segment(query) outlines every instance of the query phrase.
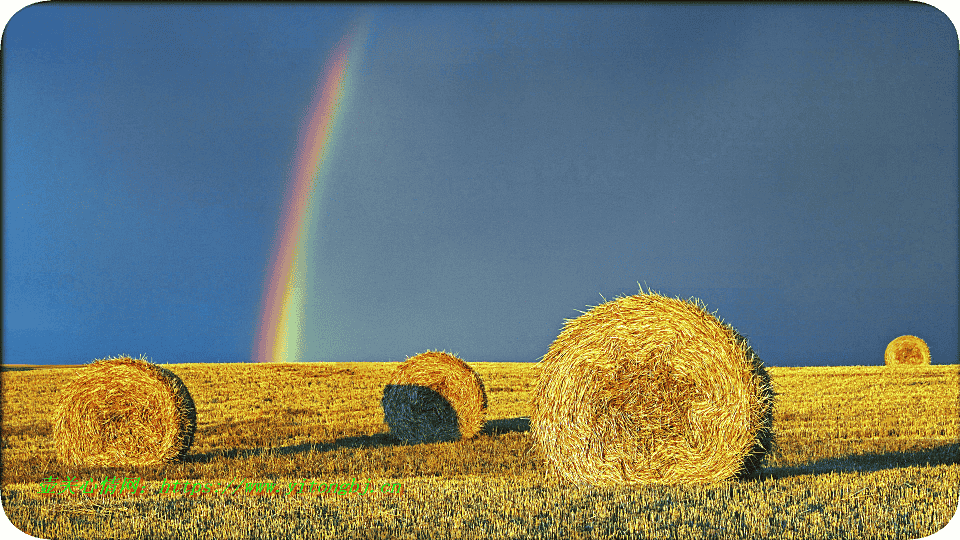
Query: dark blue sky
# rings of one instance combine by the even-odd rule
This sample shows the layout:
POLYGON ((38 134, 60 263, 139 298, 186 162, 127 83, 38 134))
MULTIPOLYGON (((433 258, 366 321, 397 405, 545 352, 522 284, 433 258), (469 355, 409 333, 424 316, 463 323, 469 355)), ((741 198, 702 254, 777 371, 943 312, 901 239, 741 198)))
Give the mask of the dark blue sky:
POLYGON ((3 36, 3 361, 7 363, 80 363, 116 354, 146 355, 156 362, 249 362, 268 265, 300 126, 328 54, 359 17, 370 17, 370 30, 338 138, 318 220, 315 274, 321 282, 304 323, 306 357, 312 360, 397 361, 428 349, 446 349, 469 361, 536 361, 576 311, 638 290, 638 282, 669 296, 698 297, 747 337, 769 366, 882 364, 886 343, 905 333, 928 342, 935 364, 958 360, 958 233, 957 32, 947 16, 926 5, 519 6, 160 5, 150 6, 37 4, 12 17, 3 36))

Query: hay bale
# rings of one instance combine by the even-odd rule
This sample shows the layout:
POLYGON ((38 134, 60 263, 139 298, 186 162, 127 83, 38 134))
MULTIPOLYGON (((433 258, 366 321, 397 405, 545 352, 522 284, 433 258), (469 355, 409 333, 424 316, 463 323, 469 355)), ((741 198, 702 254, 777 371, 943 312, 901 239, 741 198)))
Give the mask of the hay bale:
POLYGON ((551 469, 570 482, 600 486, 621 485, 700 483, 756 474, 773 443, 772 420, 773 393, 763 364, 740 334, 708 312, 699 300, 683 301, 640 290, 641 294, 609 301, 567 322, 540 363, 541 371, 532 404, 531 433, 551 469))
POLYGON ((923 339, 910 335, 903 335, 892 340, 885 349, 884 359, 886 365, 928 365, 932 362, 928 346, 923 339))
POLYGON ((487 400, 484 387, 479 375, 462 360, 448 353, 428 351, 409 358, 399 365, 385 388, 381 404, 383 408, 385 420, 393 437, 410 444, 460 440, 474 437, 482 429, 487 406, 487 400))
POLYGON ((169 370, 140 359, 126 357, 98 360, 80 369, 77 377, 62 390, 61 403, 55 414, 53 430, 56 451, 60 460, 68 465, 121 466, 155 465, 183 458, 192 443, 196 426, 196 412, 193 400, 182 380, 169 370))

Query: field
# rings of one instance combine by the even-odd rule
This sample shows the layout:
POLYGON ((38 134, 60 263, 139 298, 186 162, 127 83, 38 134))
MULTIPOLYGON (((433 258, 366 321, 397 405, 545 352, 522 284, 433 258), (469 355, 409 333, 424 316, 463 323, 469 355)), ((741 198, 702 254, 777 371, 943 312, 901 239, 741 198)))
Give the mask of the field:
POLYGON ((919 538, 935 533, 953 517, 960 494, 959 366, 769 368, 777 399, 773 418, 778 444, 759 479, 698 486, 595 489, 564 484, 549 476, 528 435, 531 393, 536 385, 536 364, 471 363, 485 382, 489 403, 487 426, 476 439, 449 443, 400 446, 387 437, 380 402, 383 388, 396 364, 376 363, 317 364, 164 364, 184 381, 196 402, 198 423, 195 441, 185 461, 158 468, 107 469, 63 466, 56 461, 51 434, 51 415, 58 402, 58 391, 75 373, 76 368, 5 369, 2 375, 2 498, 9 519, 23 531, 41 538, 701 538, 919 538), (127 490, 113 485, 127 479, 127 490))

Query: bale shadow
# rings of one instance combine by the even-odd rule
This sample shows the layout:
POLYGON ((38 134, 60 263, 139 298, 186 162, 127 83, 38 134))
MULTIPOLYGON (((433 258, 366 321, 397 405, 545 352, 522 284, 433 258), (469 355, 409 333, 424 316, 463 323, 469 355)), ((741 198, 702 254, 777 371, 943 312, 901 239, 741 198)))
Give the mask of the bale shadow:
POLYGON ((266 454, 277 455, 292 455, 313 452, 327 452, 345 448, 374 448, 388 446, 404 446, 404 444, 387 433, 378 433, 378 434, 347 437, 327 443, 304 443, 296 445, 270 448, 262 448, 234 449, 187 455, 182 461, 189 463, 203 463, 219 459, 230 459, 254 457, 266 454))
POLYGON ((9 366, 3 365, 5 366, 0 366, 0 371, 5 372, 10 372, 31 371, 39 368, 30 366, 9 366))
MULTIPOLYGON (((266 454, 279 455, 293 455, 313 452, 318 453, 333 451, 344 448, 371 448, 401 446, 408 446, 412 444, 398 439, 389 433, 378 433, 376 434, 347 437, 326 443, 304 443, 296 445, 270 448, 256 448, 221 450, 203 453, 189 454, 181 460, 186 463, 204 463, 222 459, 230 459, 254 457, 266 454)), ((515 432, 525 432, 529 430, 529 418, 523 417, 492 420, 485 423, 480 435, 497 436, 515 432)))
POLYGON ((12 372, 31 371, 51 369, 76 368, 84 367, 87 364, 75 364, 53 365, 34 365, 0 364, 0 371, 5 372, 12 372))
POLYGON ((529 417, 513 417, 515 418, 490 420, 485 423, 481 431, 482 435, 494 436, 517 432, 521 433, 530 431, 530 421, 529 417))
POLYGON ((870 453, 818 460, 804 465, 784 467, 766 467, 755 477, 760 480, 786 478, 798 476, 850 472, 870 472, 916 466, 921 467, 956 464, 960 463, 960 442, 939 445, 928 449, 912 451, 870 453))

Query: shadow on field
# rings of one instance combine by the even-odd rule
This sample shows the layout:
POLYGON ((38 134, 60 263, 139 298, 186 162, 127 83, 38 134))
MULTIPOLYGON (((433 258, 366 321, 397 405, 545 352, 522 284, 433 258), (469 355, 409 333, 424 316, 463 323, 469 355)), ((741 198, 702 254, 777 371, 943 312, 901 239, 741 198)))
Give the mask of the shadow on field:
MULTIPOLYGON (((388 446, 411 446, 396 439, 388 433, 379 433, 371 435, 366 435, 342 438, 329 443, 306 443, 290 446, 266 449, 262 448, 235 449, 197 454, 188 454, 182 461, 189 463, 202 463, 225 458, 229 459, 253 457, 268 453, 275 455, 291 455, 312 452, 325 452, 337 450, 343 448, 374 448, 388 446)), ((488 436, 497 436, 515 432, 525 432, 529 430, 529 418, 523 417, 492 420, 486 422, 480 434, 488 436)))
POLYGON ((15 364, 0 364, 0 371, 4 372, 8 372, 31 371, 44 369, 75 368, 82 367, 86 364, 58 365, 37 365, 15 364))
POLYGON ((489 435, 493 436, 516 432, 527 432, 530 428, 530 419, 527 417, 514 417, 516 418, 490 420, 485 423, 481 431, 481 435, 489 435))
POLYGON ((198 454, 187 455, 183 461, 188 462, 205 462, 225 458, 229 459, 253 457, 268 453, 275 455, 290 455, 312 452, 325 452, 345 448, 373 448, 387 446, 404 446, 387 433, 342 438, 329 443, 305 443, 291 446, 268 448, 235 449, 198 454))
POLYGON ((954 443, 941 445, 928 449, 912 451, 871 453, 819 460, 804 465, 788 467, 766 467, 759 476, 761 480, 769 478, 781 478, 813 474, 825 474, 835 472, 874 472, 882 470, 916 466, 920 467, 946 465, 960 463, 960 444, 954 443))

